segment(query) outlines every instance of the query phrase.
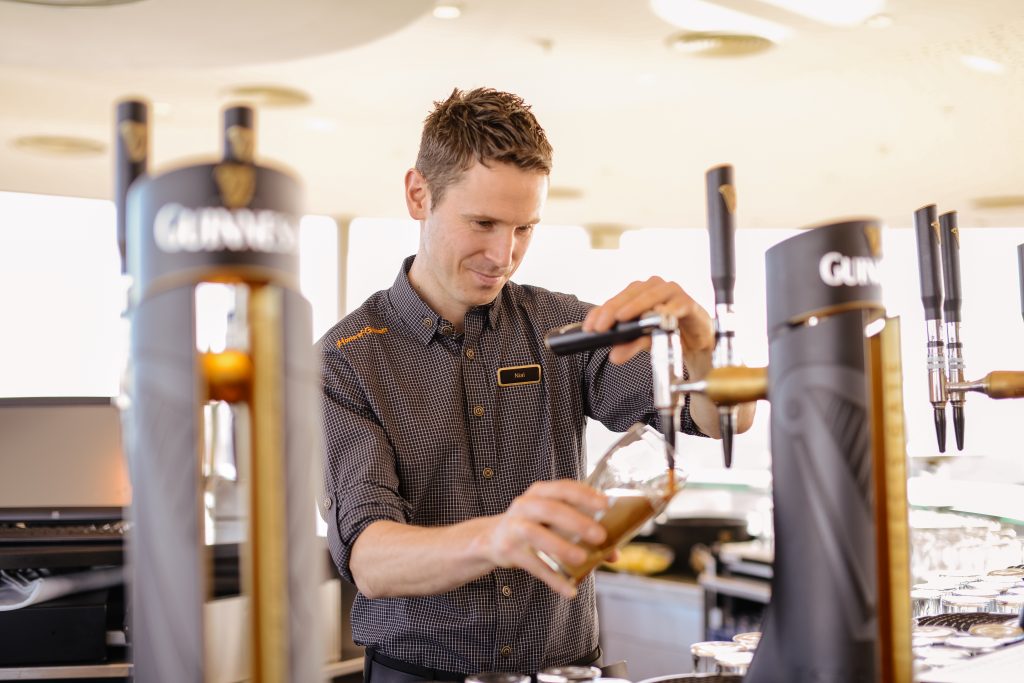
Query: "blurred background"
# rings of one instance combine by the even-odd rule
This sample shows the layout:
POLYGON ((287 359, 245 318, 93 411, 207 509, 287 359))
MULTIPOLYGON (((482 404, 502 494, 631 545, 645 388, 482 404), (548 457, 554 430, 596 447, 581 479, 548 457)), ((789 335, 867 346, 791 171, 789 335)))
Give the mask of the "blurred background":
MULTIPOLYGON (((711 309, 703 175, 708 167, 727 162, 736 168, 739 348, 747 365, 766 363, 763 250, 803 227, 850 215, 878 216, 886 223, 884 285, 890 314, 902 316, 908 451, 929 469, 939 462, 927 399, 923 327, 911 224, 913 210, 929 202, 960 213, 967 376, 1017 367, 1022 340, 1015 246, 1024 240, 1024 126, 1024 9, 1017 0, 846 0, 838 2, 803 0, 461 0, 0 0, 0 396, 115 396, 124 359, 122 292, 114 237, 112 141, 114 103, 131 95, 152 102, 152 167, 158 172, 219 154, 219 111, 230 103, 256 106, 259 161, 293 170, 305 183, 307 216, 303 224, 302 284, 315 309, 315 338, 375 290, 391 285, 402 257, 416 251, 418 228, 403 211, 402 176, 415 159, 422 119, 451 89, 487 86, 514 91, 529 101, 556 149, 550 197, 531 251, 515 279, 601 301, 634 279, 656 274, 677 280, 711 309)), ((1019 419, 1019 404, 971 398, 967 458, 944 466, 959 478, 1006 482, 1024 480, 1024 464, 1005 427, 1019 419)), ((736 468, 723 471, 718 445, 691 438, 684 442, 696 476, 757 486, 768 484, 768 406, 762 403, 755 428, 736 442, 736 468)), ((592 452, 599 453, 612 436, 594 426, 592 452)))

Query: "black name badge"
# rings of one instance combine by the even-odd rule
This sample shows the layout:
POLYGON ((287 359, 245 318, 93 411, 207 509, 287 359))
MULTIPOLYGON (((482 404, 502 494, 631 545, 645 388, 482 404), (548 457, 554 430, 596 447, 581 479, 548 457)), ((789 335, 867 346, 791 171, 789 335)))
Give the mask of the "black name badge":
POLYGON ((502 387, 511 386, 537 384, 541 382, 541 367, 538 363, 532 365, 516 366, 503 368, 499 368, 497 372, 498 380, 498 385, 502 387))

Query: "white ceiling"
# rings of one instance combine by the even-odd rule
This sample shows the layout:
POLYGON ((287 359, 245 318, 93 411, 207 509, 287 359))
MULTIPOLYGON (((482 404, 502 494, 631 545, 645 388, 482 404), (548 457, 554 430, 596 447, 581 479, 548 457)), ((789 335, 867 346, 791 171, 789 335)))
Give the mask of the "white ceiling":
MULTIPOLYGON (((531 103, 555 148, 554 187, 581 190, 581 198, 551 198, 545 216, 546 223, 704 226, 704 170, 718 163, 734 164, 739 192, 738 227, 796 227, 851 214, 879 216, 892 225, 909 225, 913 209, 930 202, 959 211, 961 226, 1024 226, 1024 208, 975 209, 978 196, 1024 195, 1024 1, 1013 0, 888 0, 891 27, 838 29, 787 16, 795 37, 767 53, 743 58, 711 59, 671 51, 665 40, 678 29, 655 16, 645 0, 462 0, 463 16, 455 21, 432 18, 432 0, 156 0, 99 8, 56 8, 0 1, 0 190, 111 197, 113 161, 106 155, 75 159, 34 155, 10 144, 18 135, 81 135, 110 142, 114 103, 127 95, 142 95, 158 105, 153 118, 153 158, 157 170, 219 153, 219 113, 227 87, 259 83, 292 86, 312 95, 310 106, 259 110, 258 157, 294 169, 305 183, 310 213, 404 217, 401 176, 415 158, 421 122, 435 101, 457 87, 491 86, 518 92, 531 103), (1002 75, 974 71, 960 61, 963 53, 983 56, 1005 64, 1002 75)), ((757 0, 719 0, 718 4, 766 14, 757 0)))

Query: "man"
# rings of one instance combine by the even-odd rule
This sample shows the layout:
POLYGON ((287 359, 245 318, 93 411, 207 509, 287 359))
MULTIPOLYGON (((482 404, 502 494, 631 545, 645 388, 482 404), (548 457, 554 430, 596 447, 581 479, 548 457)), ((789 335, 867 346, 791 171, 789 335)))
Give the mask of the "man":
MULTIPOLYGON (((601 331, 660 306, 679 316, 688 371, 697 378, 709 369, 714 337, 709 315, 676 284, 656 278, 633 284, 596 309, 571 296, 509 282, 525 254, 545 201, 553 150, 528 106, 516 95, 481 88, 467 93, 456 90, 426 118, 416 166, 404 176, 408 213, 422 225, 418 253, 405 261, 392 287, 373 296, 321 338, 324 419, 327 439, 326 506, 331 552, 341 574, 360 590, 352 611, 353 639, 367 646, 367 680, 456 680, 481 670, 534 673, 548 666, 594 662, 599 656, 593 576, 574 586, 537 559, 537 549, 572 563, 583 560, 584 550, 564 539, 604 540, 604 530, 590 516, 608 504, 602 495, 578 481, 585 475, 584 428, 588 416, 619 432, 638 421, 658 424, 651 396, 651 371, 643 340, 596 352, 557 358, 542 346, 549 329, 585 319, 586 329, 601 331), (500 370, 530 366, 525 383, 500 370)), ((716 407, 696 396, 681 412, 684 433, 716 435, 716 407)), ((752 406, 741 410, 740 431, 750 426, 752 406)))

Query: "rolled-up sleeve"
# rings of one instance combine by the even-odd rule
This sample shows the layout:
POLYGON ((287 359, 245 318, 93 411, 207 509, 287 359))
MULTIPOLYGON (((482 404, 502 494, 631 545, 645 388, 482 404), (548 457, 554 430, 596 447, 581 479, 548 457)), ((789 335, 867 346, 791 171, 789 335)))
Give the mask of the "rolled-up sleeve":
POLYGON ((396 468, 394 451, 356 375, 342 353, 323 344, 320 349, 322 389, 322 411, 325 445, 325 461, 323 470, 325 503, 321 507, 328 525, 328 544, 334 561, 342 577, 354 584, 349 565, 353 545, 364 529, 375 521, 384 520, 407 523, 409 518, 409 504, 402 498, 396 468))

